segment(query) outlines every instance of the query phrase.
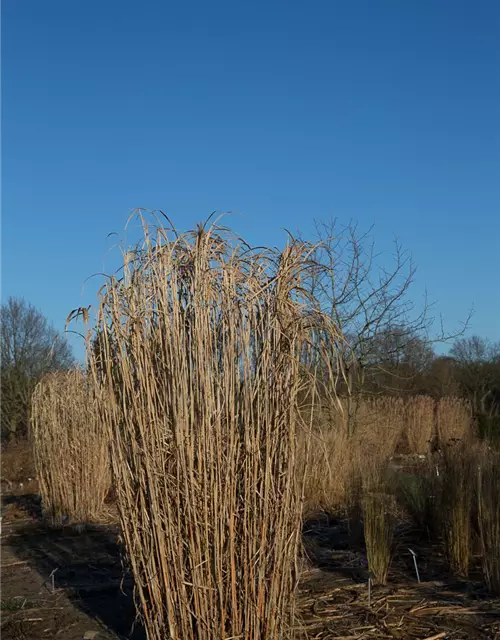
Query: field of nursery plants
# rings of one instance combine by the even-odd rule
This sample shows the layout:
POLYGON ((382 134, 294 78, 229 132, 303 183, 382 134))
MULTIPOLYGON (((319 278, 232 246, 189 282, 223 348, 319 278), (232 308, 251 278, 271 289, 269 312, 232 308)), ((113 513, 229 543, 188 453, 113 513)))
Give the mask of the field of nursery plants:
MULTIPOLYGON (((143 235, 136 245, 122 247, 122 270, 103 278, 96 302, 72 312, 67 321, 85 334, 86 358, 82 367, 44 375, 32 394, 29 439, 4 446, 2 476, 2 638, 16 640, 77 639, 222 640, 500 639, 500 454, 490 441, 480 437, 470 402, 459 396, 393 392, 389 384, 376 389, 361 365, 359 349, 339 310, 332 245, 288 237, 284 249, 253 248, 225 228, 209 221, 190 232, 179 233, 165 220, 137 212, 143 235)), ((366 313, 376 297, 367 295, 357 313, 366 313)))

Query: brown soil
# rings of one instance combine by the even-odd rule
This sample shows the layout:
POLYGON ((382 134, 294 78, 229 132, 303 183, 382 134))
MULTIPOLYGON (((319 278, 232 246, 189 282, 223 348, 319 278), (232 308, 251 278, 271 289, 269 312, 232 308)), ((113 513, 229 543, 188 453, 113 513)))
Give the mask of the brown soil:
MULTIPOLYGON (((481 579, 477 557, 469 581, 457 580, 447 574, 440 544, 428 542, 425 535, 402 522, 396 534, 397 544, 387 587, 375 585, 368 596, 366 557, 363 548, 350 547, 345 522, 323 516, 304 523, 304 544, 308 558, 303 570, 298 600, 301 621, 297 630, 297 638, 358 640, 395 638, 429 640, 500 639, 500 601, 489 598, 481 579), (417 552, 421 583, 417 583, 409 547, 417 552)), ((28 448, 17 446, 2 453, 2 551, 1 568, 2 594, 2 640, 40 640, 58 638, 65 640, 129 638, 135 640, 145 640, 145 634, 140 624, 135 624, 132 579, 122 568, 117 526, 113 523, 87 527, 67 526, 57 530, 51 529, 43 522, 35 482, 28 448)))
POLYGON ((52 529, 43 522, 30 446, 25 442, 6 445, 2 451, 2 487, 1 578, 2 588, 1 611, 1 636, 3 640, 39 640, 57 638, 64 640, 128 638, 141 640, 146 637, 139 624, 135 624, 132 581, 122 567, 117 525, 111 524, 84 527, 74 526, 52 529))

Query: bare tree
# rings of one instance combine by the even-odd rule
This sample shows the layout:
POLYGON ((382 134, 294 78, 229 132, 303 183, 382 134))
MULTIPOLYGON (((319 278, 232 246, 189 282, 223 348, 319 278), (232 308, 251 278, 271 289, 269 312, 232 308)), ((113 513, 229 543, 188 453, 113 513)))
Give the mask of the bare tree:
POLYGON ((2 421, 2 437, 10 438, 26 434, 28 425, 31 395, 36 383, 44 373, 71 367, 74 363, 71 347, 64 336, 60 335, 49 323, 46 317, 36 308, 21 298, 10 297, 0 308, 1 385, 2 389, 1 415, 2 421))
POLYGON ((456 340, 449 354, 455 359, 458 369, 458 379, 463 391, 471 401, 476 417, 485 416, 490 418, 500 413, 500 343, 493 343, 486 339, 476 336, 456 340))
POLYGON ((368 233, 361 233, 355 223, 344 227, 333 222, 316 224, 316 238, 318 244, 314 258, 318 266, 316 276, 311 283, 311 291, 324 311, 328 309, 333 323, 348 340, 331 345, 332 362, 340 365, 342 375, 336 377, 333 384, 342 384, 342 392, 347 398, 351 433, 357 396, 373 387, 368 382, 377 376, 387 382, 391 376, 412 375, 422 367, 429 364, 433 357, 432 342, 451 339, 442 331, 431 339, 430 330, 433 323, 426 297, 418 310, 409 295, 415 277, 416 267, 399 242, 395 241, 392 260, 382 262, 368 233), (405 360, 413 363, 413 367, 392 366, 405 360))
POLYGON ((481 363, 494 362, 500 359, 500 342, 493 343, 487 339, 475 335, 467 338, 462 338, 455 341, 450 351, 450 355, 456 359, 460 363, 466 365, 481 363))

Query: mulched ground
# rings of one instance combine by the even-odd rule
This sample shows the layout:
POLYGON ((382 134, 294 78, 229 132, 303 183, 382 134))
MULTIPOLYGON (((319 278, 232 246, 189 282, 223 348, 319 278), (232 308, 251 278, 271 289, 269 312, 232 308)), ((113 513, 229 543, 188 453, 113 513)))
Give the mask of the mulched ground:
MULTIPOLYGON (((304 523, 304 544, 308 559, 305 565, 298 595, 299 622, 296 629, 297 639, 351 640, 396 638, 426 640, 500 639, 500 599, 493 600, 488 595, 482 582, 478 558, 474 562, 469 581, 459 580, 448 575, 442 549, 406 523, 399 525, 395 538, 397 543, 387 586, 373 585, 369 591, 366 557, 362 547, 351 548, 345 521, 322 517, 304 523), (417 581, 410 549, 416 551, 421 583, 417 581)), ((135 621, 131 579, 122 570, 117 526, 112 523, 89 527, 68 526, 56 531, 46 527, 41 519, 40 506, 28 463, 24 463, 28 477, 4 478, 6 467, 2 467, 1 606, 1 640, 78 640, 145 639, 145 633, 135 621)))
POLYGON ((369 574, 365 554, 361 548, 350 549, 346 521, 321 518, 304 525, 304 541, 310 567, 303 575, 299 592, 299 610, 302 620, 301 630, 303 638, 353 640, 398 638, 427 640, 445 638, 457 640, 476 639, 500 639, 500 599, 490 598, 482 582, 479 556, 474 558, 469 580, 461 580, 448 575, 442 548, 439 543, 432 543, 410 525, 402 523, 395 532, 396 547, 387 585, 368 585, 369 574), (418 583, 411 550, 416 551, 420 582, 418 583))
MULTIPOLYGON (((500 608, 498 600, 478 599, 477 594, 462 592, 440 580, 418 584, 401 584, 373 588, 369 599, 367 584, 362 584, 327 588, 324 583, 320 591, 303 587, 300 599, 300 610, 303 620, 300 629, 304 638, 355 640, 372 638, 383 639, 398 638, 426 640, 435 640, 439 638, 470 639, 500 638, 500 608)), ((304 577, 306 581, 314 577, 314 573, 304 577)))

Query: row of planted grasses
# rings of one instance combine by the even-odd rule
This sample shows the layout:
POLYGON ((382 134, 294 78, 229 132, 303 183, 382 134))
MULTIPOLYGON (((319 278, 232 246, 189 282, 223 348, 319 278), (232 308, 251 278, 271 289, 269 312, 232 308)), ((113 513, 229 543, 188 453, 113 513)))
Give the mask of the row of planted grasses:
MULTIPOLYGON (((390 512, 395 498, 382 479, 402 440, 411 453, 427 453, 434 435, 442 442, 469 437, 471 412, 460 400, 446 399, 437 404, 428 398, 367 398, 352 404, 331 396, 328 407, 316 392, 315 366, 321 369, 323 350, 343 339, 306 290, 318 267, 311 262, 312 246, 292 240, 284 251, 253 250, 221 228, 207 226, 186 234, 144 224, 144 240, 126 253, 120 277, 108 277, 100 293, 95 325, 89 335, 87 371, 48 377, 38 386, 33 403, 33 435, 43 503, 53 523, 67 517, 83 522, 98 518, 110 485, 110 469, 128 559, 135 581, 138 603, 149 639, 286 638, 292 625, 303 512, 343 507, 350 514, 354 529, 356 514, 362 519, 368 559, 374 575, 383 583, 387 578, 393 533, 390 512)), ((465 503, 460 488, 469 477, 445 461, 444 476, 455 491, 446 492, 444 479, 439 503, 449 530, 457 530, 465 503)), ((498 545, 497 520, 490 514, 495 492, 489 466, 480 475, 478 511, 483 548, 498 545)), ((451 537, 446 547, 459 572, 464 552, 451 537)), ((498 564, 488 564, 489 584, 498 580, 498 564)))
POLYGON ((449 572, 466 580, 469 575, 474 551, 479 550, 485 581, 491 593, 500 595, 500 513, 499 504, 500 492, 498 482, 500 471, 500 454, 483 443, 452 441, 439 456, 432 456, 426 465, 412 475, 395 473, 387 468, 382 470, 378 477, 371 476, 371 483, 365 483, 357 494, 359 509, 350 511, 362 521, 368 564, 374 578, 382 583, 386 582, 392 556, 392 543, 395 523, 401 518, 401 509, 412 519, 416 527, 429 541, 442 544, 449 572))
POLYGON ((418 396, 407 400, 393 397, 366 398, 358 400, 354 413, 349 416, 346 400, 341 400, 332 407, 320 407, 315 415, 309 458, 310 467, 306 477, 306 509, 312 512, 319 510, 337 510, 349 502, 349 491, 355 477, 378 476, 400 447, 405 453, 427 455, 437 443, 443 447, 456 440, 469 442, 473 437, 470 407, 466 402, 456 398, 444 398, 438 402, 426 396, 418 396), (351 426, 352 436, 348 435, 348 419, 354 422, 351 426))

